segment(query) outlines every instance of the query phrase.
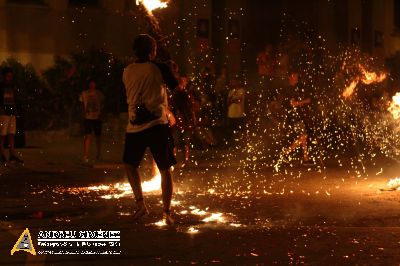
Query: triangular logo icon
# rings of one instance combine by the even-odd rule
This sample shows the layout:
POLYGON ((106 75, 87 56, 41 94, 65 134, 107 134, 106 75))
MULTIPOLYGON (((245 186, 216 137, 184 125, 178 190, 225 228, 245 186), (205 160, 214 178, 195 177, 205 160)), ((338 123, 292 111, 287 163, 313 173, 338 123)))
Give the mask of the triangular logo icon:
POLYGON ((19 238, 18 240, 11 251, 11 255, 12 255, 17 251, 25 251, 31 253, 32 255, 36 255, 36 254, 32 241, 28 228, 26 228, 19 238))

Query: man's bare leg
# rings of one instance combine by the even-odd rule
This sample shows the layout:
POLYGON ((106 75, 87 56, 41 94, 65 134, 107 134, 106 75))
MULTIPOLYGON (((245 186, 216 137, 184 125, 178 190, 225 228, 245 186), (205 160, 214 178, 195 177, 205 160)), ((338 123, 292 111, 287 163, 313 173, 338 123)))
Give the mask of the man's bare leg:
POLYGON ((141 183, 141 178, 138 169, 130 165, 126 164, 125 165, 125 170, 128 180, 130 184, 135 197, 135 199, 138 203, 139 201, 143 202, 143 195, 141 183))
POLYGON ((298 147, 301 145, 302 141, 302 136, 298 137, 284 152, 285 155, 287 156, 292 152, 298 147))
POLYGON ((6 136, 1 135, 0 138, 0 151, 1 161, 5 163, 7 160, 5 156, 4 150, 4 146, 5 138, 6 136))
POLYGON ((16 156, 15 149, 15 145, 14 136, 16 135, 10 134, 8 136, 8 146, 10 154, 10 156, 16 156))
POLYGON ((19 163, 23 163, 23 160, 18 157, 15 150, 15 135, 13 134, 9 134, 8 137, 8 146, 10 155, 9 160, 10 161, 14 161, 19 163))
POLYGON ((173 189, 172 174, 171 169, 167 169, 169 170, 160 170, 161 178, 162 195, 163 201, 163 205, 164 211, 169 211, 170 209, 172 197, 173 189))
POLYGON ((127 164, 125 164, 125 171, 135 197, 136 202, 137 206, 137 209, 133 217, 134 220, 136 220, 149 213, 148 212, 148 211, 144 201, 141 183, 141 178, 139 172, 137 168, 127 164))
POLYGON ((89 160, 89 156, 91 141, 91 135, 87 134, 84 137, 84 146, 83 144, 84 148, 83 155, 85 162, 87 159, 87 161, 89 160))
POLYGON ((301 146, 303 151, 303 156, 304 162, 308 162, 309 160, 308 152, 307 141, 307 136, 306 134, 302 134, 300 138, 301 142, 301 146))
POLYGON ((102 155, 102 150, 101 152, 102 145, 101 147, 102 141, 101 136, 96 136, 96 148, 97 152, 96 157, 97 160, 100 160, 102 155))
POLYGON ((172 173, 171 169, 166 169, 168 170, 160 170, 161 178, 162 195, 163 207, 163 216, 166 223, 170 225, 174 224, 174 221, 172 217, 170 212, 171 204, 173 189, 172 173))

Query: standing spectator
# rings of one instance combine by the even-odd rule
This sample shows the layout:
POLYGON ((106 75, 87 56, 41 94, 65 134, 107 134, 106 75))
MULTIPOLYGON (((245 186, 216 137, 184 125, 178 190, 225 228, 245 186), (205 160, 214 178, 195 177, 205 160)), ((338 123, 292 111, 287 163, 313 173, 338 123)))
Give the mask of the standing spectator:
POLYGON ((181 76, 179 79, 179 85, 173 95, 173 102, 176 119, 176 126, 174 132, 174 138, 176 147, 183 145, 185 150, 185 163, 188 163, 190 154, 190 143, 196 124, 196 119, 194 107, 194 101, 193 97, 188 89, 189 85, 189 79, 185 76, 181 76))
POLYGON ((272 54, 273 50, 273 46, 269 44, 264 47, 264 49, 257 55, 256 62, 258 66, 258 75, 261 77, 269 78, 274 76, 274 59, 272 54))
POLYGON ((226 103, 228 90, 227 89, 227 71, 226 67, 221 68, 221 72, 218 76, 215 83, 216 101, 216 107, 218 119, 219 126, 223 126, 225 124, 226 118, 226 103))
POLYGON ((230 131, 231 136, 240 135, 239 132, 244 131, 245 119, 245 94, 246 94, 245 90, 241 85, 239 81, 235 77, 230 83, 230 88, 227 101, 228 111, 227 115, 228 119, 228 124, 230 131))
POLYGON ((289 75, 289 89, 288 94, 291 95, 288 100, 288 117, 286 125, 287 129, 291 130, 295 137, 290 146, 283 150, 283 154, 281 160, 285 162, 289 162, 288 157, 293 151, 299 147, 301 147, 303 156, 302 163, 305 165, 314 165, 315 163, 309 158, 308 145, 308 140, 312 135, 312 127, 310 120, 312 119, 312 115, 310 111, 311 98, 305 95, 305 89, 303 84, 299 80, 299 73, 296 71, 292 71, 289 75))
POLYGON ((148 210, 144 201, 141 183, 141 178, 138 169, 147 147, 149 147, 161 175, 161 181, 163 208, 163 218, 166 224, 173 224, 174 222, 170 211, 173 188, 171 166, 175 165, 176 161, 173 151, 173 141, 169 127, 167 114, 168 108, 168 101, 167 92, 165 84, 172 90, 176 88, 178 84, 169 67, 165 65, 156 64, 151 61, 156 57, 157 45, 155 40, 150 36, 146 34, 142 34, 134 39, 133 47, 137 60, 125 68, 123 74, 123 81, 125 86, 127 98, 129 118, 126 135, 123 159, 127 176, 135 196, 137 206, 133 219, 136 220, 148 214, 148 210))
POLYGON ((16 114, 17 114, 15 98, 15 90, 13 70, 7 67, 2 70, 3 81, 0 85, 0 148, 1 162, 6 163, 9 161, 14 161, 20 163, 24 162, 17 156, 15 151, 14 142, 16 131, 16 114), (5 157, 4 148, 5 139, 8 135, 9 158, 5 157))
POLYGON ((96 156, 96 160, 101 160, 101 139, 102 123, 101 119, 103 110, 104 101, 104 97, 103 93, 96 88, 96 84, 95 80, 91 79, 88 84, 88 90, 83 91, 80 96, 79 100, 82 104, 82 108, 84 119, 84 144, 83 159, 85 163, 89 163, 90 148, 92 139, 92 134, 94 133, 96 140, 96 145, 97 151, 96 156))

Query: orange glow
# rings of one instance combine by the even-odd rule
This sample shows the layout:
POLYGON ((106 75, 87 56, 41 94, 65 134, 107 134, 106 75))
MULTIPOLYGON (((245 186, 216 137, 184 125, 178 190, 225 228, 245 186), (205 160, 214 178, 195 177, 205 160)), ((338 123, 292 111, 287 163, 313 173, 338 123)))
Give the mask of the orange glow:
POLYGON ((395 190, 400 190, 400 178, 396 177, 398 178, 396 178, 389 180, 389 182, 387 184, 390 189, 395 190))
POLYGON ((142 4, 150 14, 151 14, 153 10, 158 9, 166 8, 168 5, 168 1, 152 0, 136 0, 136 3, 137 5, 142 4))
POLYGON ((361 64, 359 64, 359 68, 362 74, 361 77, 361 82, 364 84, 368 85, 374 83, 379 83, 386 79, 387 75, 385 73, 381 73, 377 74, 376 72, 370 72, 365 69, 361 64))
POLYGON ((346 87, 342 94, 343 98, 348 98, 354 94, 356 88, 359 83, 360 82, 364 84, 369 85, 373 83, 379 83, 385 80, 387 76, 387 74, 383 72, 377 74, 377 72, 370 72, 365 69, 360 63, 358 67, 360 71, 360 75, 358 77, 354 78, 352 82, 346 87))
POLYGON ((350 85, 346 87, 342 94, 344 98, 348 98, 349 97, 353 94, 355 89, 358 84, 359 80, 357 79, 356 79, 352 81, 350 85))
POLYGON ((396 119, 400 118, 400 92, 398 92, 392 97, 392 101, 388 109, 388 111, 390 111, 394 118, 395 119, 396 119))

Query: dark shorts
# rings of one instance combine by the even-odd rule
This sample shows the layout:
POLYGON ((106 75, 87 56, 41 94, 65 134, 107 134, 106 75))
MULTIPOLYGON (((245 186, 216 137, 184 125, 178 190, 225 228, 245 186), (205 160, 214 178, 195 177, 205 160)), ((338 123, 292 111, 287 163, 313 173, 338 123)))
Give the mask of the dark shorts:
POLYGON ((172 166, 176 164, 176 159, 174 155, 173 150, 174 144, 170 129, 168 125, 157 125, 148 129, 135 133, 126 133, 125 145, 124 149, 123 160, 124 163, 131 165, 136 168, 140 165, 142 159, 143 159, 146 148, 149 147, 155 161, 157 165, 160 170, 167 170, 172 166))
POLYGON ((96 136, 101 136, 102 124, 101 120, 87 119, 85 119, 84 122, 84 133, 85 135, 89 135, 93 133, 93 131, 96 136))

